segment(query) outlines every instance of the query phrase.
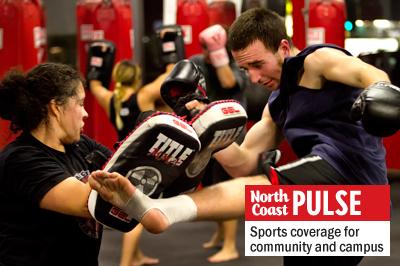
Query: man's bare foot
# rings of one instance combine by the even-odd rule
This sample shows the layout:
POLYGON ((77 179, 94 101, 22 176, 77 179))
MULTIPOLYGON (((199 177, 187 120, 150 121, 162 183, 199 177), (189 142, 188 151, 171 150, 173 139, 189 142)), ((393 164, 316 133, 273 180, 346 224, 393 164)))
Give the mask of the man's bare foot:
MULTIPOLYGON (((98 192, 103 199, 120 208, 124 210, 124 208, 128 202, 132 199, 134 193, 139 193, 140 191, 136 192, 136 188, 132 185, 128 179, 117 173, 110 173, 103 171, 94 171, 89 177, 89 183, 92 188, 98 191, 98 192)), ((160 233, 166 230, 169 226, 169 222, 165 215, 159 210, 155 208, 151 208, 143 216, 140 222, 144 227, 148 231, 155 234, 160 233)))
POLYGON ((229 261, 234 260, 239 258, 239 254, 237 250, 231 250, 223 249, 208 258, 208 261, 212 263, 217 263, 229 261))
POLYGON ((91 187, 98 192, 101 197, 115 206, 121 208, 123 208, 130 199, 134 193, 136 189, 130 182, 128 179, 117 173, 110 173, 103 171, 99 170, 91 173, 88 180, 91 187))
POLYGON ((221 247, 223 238, 221 233, 220 232, 219 228, 213 235, 209 241, 204 243, 203 244, 203 248, 210 249, 208 248, 221 247))
POLYGON ((150 265, 154 265, 159 263, 159 259, 157 258, 149 257, 143 254, 143 253, 140 249, 132 260, 131 266, 137 266, 150 265))
POLYGON ((150 265, 154 265, 159 264, 159 260, 158 258, 154 258, 145 256, 138 260, 134 260, 131 265, 132 266, 137 266, 150 265))

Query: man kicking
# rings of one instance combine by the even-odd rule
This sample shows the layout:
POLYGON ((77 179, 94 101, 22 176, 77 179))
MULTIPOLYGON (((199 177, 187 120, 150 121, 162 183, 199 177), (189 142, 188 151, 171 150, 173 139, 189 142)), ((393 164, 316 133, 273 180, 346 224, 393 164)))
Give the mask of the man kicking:
MULTIPOLYGON (((176 222, 196 220, 233 218, 244 215, 245 185, 295 184, 301 185, 331 184, 335 185, 376 184, 387 184, 385 153, 381 137, 393 134, 400 128, 400 89, 391 84, 386 73, 352 56, 348 51, 333 45, 313 45, 300 52, 294 47, 286 33, 283 20, 276 13, 260 8, 245 11, 231 27, 229 33, 229 40, 233 56, 238 65, 247 72, 252 82, 261 84, 272 92, 261 120, 251 128, 240 146, 234 143, 214 155, 228 173, 235 177, 242 177, 215 185, 194 193, 166 199, 151 199, 143 195, 125 178, 119 174, 98 172, 93 173, 90 179, 90 185, 106 200, 117 206, 142 223, 149 231, 157 233, 163 231, 176 222), (276 148, 284 137, 300 159, 279 167, 274 166, 276 154, 263 152, 276 148)), ((357 265, 363 257, 301 257, 301 261, 308 265, 357 265)), ((299 257, 284 257, 284 265, 299 265, 299 257)), ((191 102, 186 105, 190 110, 197 102, 191 102)))

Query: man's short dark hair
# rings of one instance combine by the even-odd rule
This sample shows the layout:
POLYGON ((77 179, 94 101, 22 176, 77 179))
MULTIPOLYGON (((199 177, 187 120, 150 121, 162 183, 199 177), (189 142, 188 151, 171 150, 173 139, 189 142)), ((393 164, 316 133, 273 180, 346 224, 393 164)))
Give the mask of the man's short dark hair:
POLYGON ((290 43, 290 39, 287 34, 284 19, 275 12, 262 8, 253 8, 242 13, 232 25, 229 31, 229 48, 234 51, 238 51, 244 49, 257 40, 260 40, 266 48, 274 52, 278 50, 281 40, 286 38, 290 43))

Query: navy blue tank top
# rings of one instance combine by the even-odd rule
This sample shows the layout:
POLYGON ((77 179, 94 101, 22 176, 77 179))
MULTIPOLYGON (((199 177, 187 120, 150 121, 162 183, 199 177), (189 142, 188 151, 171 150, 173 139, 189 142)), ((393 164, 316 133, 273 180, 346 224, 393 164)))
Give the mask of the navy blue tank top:
POLYGON ((341 174, 351 184, 388 184, 386 169, 385 152, 381 138, 375 137, 367 133, 363 128, 360 122, 355 122, 350 119, 349 114, 352 105, 362 89, 335 82, 325 81, 321 89, 308 89, 298 85, 303 69, 303 64, 307 55, 322 47, 330 47, 338 49, 350 55, 346 50, 333 45, 315 45, 308 47, 295 56, 286 59, 282 68, 281 81, 279 89, 273 92, 269 99, 269 109, 273 120, 282 131, 297 156, 301 157, 311 154, 320 156, 341 174))

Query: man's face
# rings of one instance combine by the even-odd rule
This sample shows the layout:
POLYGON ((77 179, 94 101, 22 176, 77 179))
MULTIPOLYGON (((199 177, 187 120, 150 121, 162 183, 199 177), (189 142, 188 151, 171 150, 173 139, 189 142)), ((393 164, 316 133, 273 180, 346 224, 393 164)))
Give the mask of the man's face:
POLYGON ((61 117, 60 122, 60 126, 63 131, 63 135, 61 138, 61 142, 65 144, 75 143, 73 142, 79 141, 81 132, 83 128, 84 124, 84 119, 88 117, 88 114, 85 109, 84 106, 85 91, 81 83, 80 84, 77 89, 77 95, 73 96, 74 97, 69 98, 66 104, 62 106, 61 117))
POLYGON ((282 67, 284 59, 283 53, 280 47, 276 53, 274 53, 265 47, 261 41, 257 40, 242 50, 236 51, 232 51, 232 54, 239 67, 245 70, 249 77, 251 82, 260 84, 265 88, 269 90, 276 90, 279 86, 282 67))

